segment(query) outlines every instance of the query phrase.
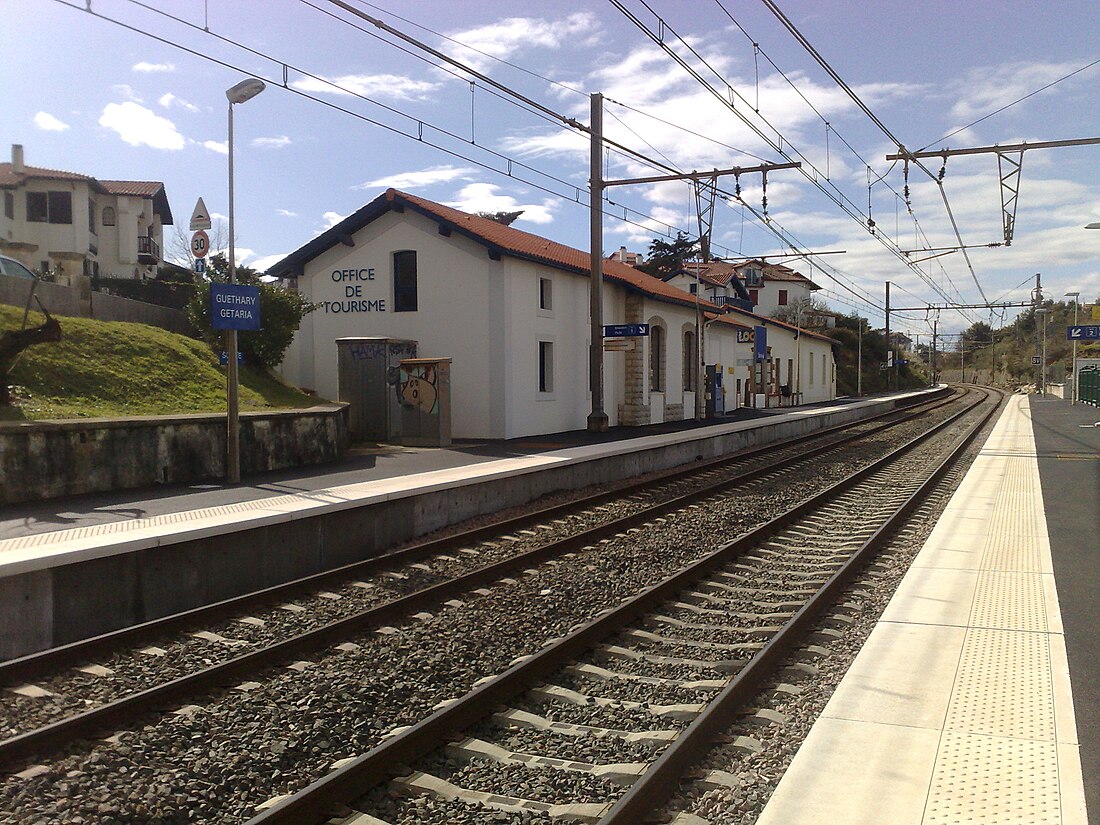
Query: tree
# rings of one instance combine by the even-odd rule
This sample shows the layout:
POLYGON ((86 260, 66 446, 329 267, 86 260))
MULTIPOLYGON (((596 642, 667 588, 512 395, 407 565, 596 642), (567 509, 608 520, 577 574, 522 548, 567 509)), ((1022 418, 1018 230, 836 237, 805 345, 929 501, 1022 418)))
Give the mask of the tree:
POLYGON ((524 210, 519 210, 515 211, 480 212, 476 213, 479 216, 507 226, 510 225, 523 214, 524 210))
MULTIPOLYGON (((245 361, 271 368, 280 363, 298 328, 303 317, 318 307, 304 299, 299 293, 263 282, 255 269, 237 266, 236 273, 238 282, 258 287, 260 294, 260 313, 262 328, 258 331, 241 331, 238 335, 239 346, 245 361)), ((192 324, 212 347, 223 347, 221 331, 211 329, 210 304, 210 282, 228 283, 228 260, 224 254, 218 253, 211 257, 207 270, 207 280, 200 284, 188 305, 188 315, 192 324)))
POLYGON ((635 267, 640 270, 656 277, 663 278, 671 275, 683 268, 684 262, 695 255, 698 249, 698 240, 690 238, 678 231, 675 241, 667 242, 661 239, 653 239, 649 247, 649 255, 646 262, 635 267))
POLYGON ((992 340, 993 331, 991 326, 987 323, 979 321, 974 323, 966 330, 962 334, 962 341, 965 343, 971 343, 983 345, 990 343, 992 340))
POLYGON ((827 305, 811 297, 805 297, 797 300, 785 306, 780 306, 772 313, 772 317, 785 323, 805 327, 807 317, 816 311, 828 311, 827 305))
POLYGON ((23 351, 32 345, 60 341, 62 337, 62 329, 57 320, 53 318, 42 304, 36 295, 35 298, 41 310, 47 319, 42 325, 20 330, 11 330, 0 333, 0 406, 7 406, 11 404, 11 398, 8 380, 8 376, 23 351))

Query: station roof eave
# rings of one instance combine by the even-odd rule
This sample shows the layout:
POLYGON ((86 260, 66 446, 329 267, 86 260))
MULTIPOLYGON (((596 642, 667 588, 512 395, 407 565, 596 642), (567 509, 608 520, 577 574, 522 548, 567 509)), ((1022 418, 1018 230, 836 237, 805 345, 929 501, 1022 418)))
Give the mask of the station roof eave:
MULTIPOLYGON (((457 233, 485 247, 491 259, 498 260, 505 255, 584 276, 591 273, 590 254, 585 252, 503 224, 391 188, 343 220, 314 238, 267 270, 267 275, 277 278, 295 278, 300 276, 309 262, 337 244, 354 245, 353 237, 362 228, 389 211, 403 212, 407 208, 437 222, 441 234, 457 233)), ((621 262, 605 259, 602 263, 604 281, 616 284, 659 301, 714 311, 717 307, 688 293, 621 262)))

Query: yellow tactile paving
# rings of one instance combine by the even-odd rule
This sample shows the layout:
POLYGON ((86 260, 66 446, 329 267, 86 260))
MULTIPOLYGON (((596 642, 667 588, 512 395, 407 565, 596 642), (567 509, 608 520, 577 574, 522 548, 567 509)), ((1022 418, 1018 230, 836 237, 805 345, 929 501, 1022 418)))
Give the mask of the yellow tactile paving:
POLYGON ((992 434, 868 640, 785 775, 757 825, 797 825, 826 822, 890 825, 1018 824, 1087 825, 1068 667, 1026 397, 1012 397, 992 434))

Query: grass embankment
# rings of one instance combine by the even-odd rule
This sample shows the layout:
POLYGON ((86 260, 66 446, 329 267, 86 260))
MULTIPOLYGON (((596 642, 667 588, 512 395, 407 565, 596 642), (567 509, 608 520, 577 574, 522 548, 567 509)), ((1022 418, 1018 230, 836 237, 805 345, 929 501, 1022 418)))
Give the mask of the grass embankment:
MULTIPOLYGON (((25 350, 8 376, 17 405, 0 408, 0 420, 30 420, 226 412, 225 368, 219 365, 217 357, 203 342, 142 324, 103 321, 57 316, 63 330, 62 342, 35 345, 25 350)), ((319 404, 319 399, 300 392, 262 370, 242 366, 240 373, 240 409, 249 410, 301 408, 319 404)), ((0 332, 21 328, 23 309, 0 304, 0 332)), ((31 312, 27 326, 37 326, 46 320, 41 313, 31 312)))

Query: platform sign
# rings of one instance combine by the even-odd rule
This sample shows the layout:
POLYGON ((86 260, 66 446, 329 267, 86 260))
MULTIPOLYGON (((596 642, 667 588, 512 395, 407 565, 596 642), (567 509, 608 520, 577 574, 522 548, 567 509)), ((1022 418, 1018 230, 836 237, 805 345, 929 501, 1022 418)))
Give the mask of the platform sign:
POLYGON ((637 346, 636 341, 632 338, 609 338, 604 340, 604 351, 611 352, 625 352, 634 351, 637 346))
POLYGON ((765 326, 754 326, 754 357, 756 362, 761 363, 767 361, 767 331, 765 326))
POLYGON ((1033 366, 1040 366, 1042 362, 1042 357, 1037 355, 1032 357, 1031 362, 1033 366))
POLYGON ((603 325, 603 334, 605 338, 645 337, 649 335, 649 324, 644 323, 640 324, 603 325))
POLYGON ((248 285, 212 283, 210 291, 211 301, 211 320, 213 329, 260 330, 260 299, 258 287, 248 285))
POLYGON ((1100 325, 1081 325, 1077 326, 1068 326, 1067 331, 1066 338, 1071 341, 1078 340, 1100 340, 1100 325))

